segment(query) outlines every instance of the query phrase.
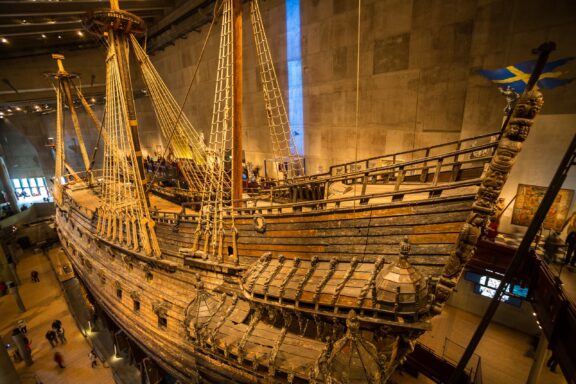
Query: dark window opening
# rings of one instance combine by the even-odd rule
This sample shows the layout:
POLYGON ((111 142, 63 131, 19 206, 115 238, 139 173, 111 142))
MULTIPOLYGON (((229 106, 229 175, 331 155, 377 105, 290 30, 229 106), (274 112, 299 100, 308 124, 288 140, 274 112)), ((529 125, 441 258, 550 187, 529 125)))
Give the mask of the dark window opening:
POLYGON ((151 272, 147 272, 146 275, 146 279, 149 283, 150 282, 153 280, 153 274, 151 272))
POLYGON ((167 328, 167 318, 162 316, 158 316, 158 327, 163 328, 167 328))
POLYGON ((136 300, 134 300, 133 305, 133 309, 135 312, 139 312, 140 310, 140 301, 136 300))
POLYGON ((122 299, 122 291, 121 289, 117 289, 116 291, 116 295, 118 299, 122 299))

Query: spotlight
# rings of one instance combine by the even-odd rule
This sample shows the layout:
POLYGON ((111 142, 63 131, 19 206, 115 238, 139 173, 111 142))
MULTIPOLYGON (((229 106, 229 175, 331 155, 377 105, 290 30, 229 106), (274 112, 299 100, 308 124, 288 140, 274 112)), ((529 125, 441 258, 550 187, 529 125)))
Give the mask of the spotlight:
POLYGON ((15 106, 15 110, 17 111, 21 111, 22 109, 21 108, 17 106, 16 108, 15 106))
POLYGON ((44 39, 45 39, 48 37, 44 34, 43 34, 40 36, 44 39))
POLYGON ((95 101, 97 100, 93 97, 89 100, 93 103, 97 102, 95 101))
POLYGON ((8 44, 9 41, 5 38, 3 36, 1 39, 0 37, 0 42, 4 44, 8 44))
POLYGON ((62 39, 62 36, 60 35, 56 36, 59 38, 57 39, 62 39))
POLYGON ((77 34, 79 37, 83 37, 84 35, 85 34, 81 31, 77 31, 77 34))

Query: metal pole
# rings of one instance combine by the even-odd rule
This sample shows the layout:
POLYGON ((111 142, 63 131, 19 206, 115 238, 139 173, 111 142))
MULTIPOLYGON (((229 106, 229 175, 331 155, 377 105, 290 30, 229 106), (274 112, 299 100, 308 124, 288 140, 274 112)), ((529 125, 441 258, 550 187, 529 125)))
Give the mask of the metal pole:
POLYGON ((529 384, 538 384, 541 373, 548 348, 548 341, 543 333, 540 337, 535 355, 534 361, 531 367, 526 383, 529 384))
POLYGON ((31 352, 27 345, 26 338, 24 334, 22 334, 16 327, 13 331, 11 336, 14 343, 17 347, 21 356, 22 356, 27 367, 33 364, 31 352))
POLYGON ((6 348, 3 343, 0 346, 0 384, 20 384, 20 380, 18 376, 17 372, 10 357, 6 348))
POLYGON ((565 179, 570 168, 575 163, 576 157, 576 136, 575 134, 539 206, 537 211, 520 244, 491 302, 455 370, 448 383, 454 384, 457 383, 489 324, 498 307, 500 300, 505 288, 512 280, 524 256, 529 250, 532 242, 536 235, 565 179))
POLYGON ((9 292, 10 293, 14 295, 17 304, 21 312, 25 312, 26 308, 23 302, 21 297, 17 286, 13 281, 8 281, 7 284, 9 292))

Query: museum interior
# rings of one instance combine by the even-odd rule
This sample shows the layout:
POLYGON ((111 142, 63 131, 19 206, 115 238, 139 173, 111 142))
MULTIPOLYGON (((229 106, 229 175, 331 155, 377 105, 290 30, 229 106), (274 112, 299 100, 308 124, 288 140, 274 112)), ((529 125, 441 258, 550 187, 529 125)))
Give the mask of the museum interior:
POLYGON ((319 383, 335 384, 386 383, 576 383, 576 81, 576 2, 569 0, 25 0, 0 3, 0 384, 319 383))

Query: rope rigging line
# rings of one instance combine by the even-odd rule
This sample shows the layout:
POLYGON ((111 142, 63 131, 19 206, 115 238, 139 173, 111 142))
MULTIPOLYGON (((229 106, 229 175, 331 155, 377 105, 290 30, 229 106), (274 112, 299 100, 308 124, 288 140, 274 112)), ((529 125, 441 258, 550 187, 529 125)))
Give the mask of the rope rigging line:
POLYGON ((102 182, 102 202, 99 212, 97 224, 97 233, 110 241, 116 242, 138 251, 143 248, 146 255, 160 256, 160 251, 145 197, 142 182, 136 166, 137 159, 132 140, 130 129, 128 110, 125 94, 122 84, 117 54, 113 41, 117 38, 114 33, 110 33, 109 51, 106 63, 106 103, 104 115, 104 127, 106 138, 104 152, 102 182))
POLYGON ((204 243, 204 254, 210 254, 219 261, 223 261, 223 250, 226 232, 232 235, 233 253, 236 254, 236 229, 234 225, 234 211, 231 207, 232 200, 231 189, 231 177, 232 123, 234 114, 232 97, 233 93, 233 11, 232 0, 225 0, 222 5, 222 18, 217 73, 211 128, 209 142, 205 182, 203 188, 200 218, 195 237, 194 248, 198 249, 201 236, 204 243), (229 221, 225 225, 225 212, 230 212, 229 221))
POLYGON ((180 115, 181 110, 175 100, 148 57, 133 35, 131 38, 131 42, 142 72, 143 78, 150 93, 150 96, 156 117, 164 137, 169 143, 170 149, 178 161, 178 165, 190 189, 201 191, 203 183, 204 166, 206 162, 206 147, 201 136, 195 129, 192 124, 184 114, 180 115))
MULTIPOLYGON (((166 127, 172 125, 172 129, 167 138, 167 142, 162 157, 165 158, 169 148, 172 148, 172 139, 179 125, 179 121, 183 115, 183 109, 189 97, 196 77, 210 36, 214 25, 217 19, 217 14, 222 6, 222 2, 221 5, 215 4, 213 18, 208 30, 206 38, 204 41, 194 72, 185 96, 178 113, 172 124, 168 124, 166 127)), ((153 184, 156 179, 158 170, 155 170, 146 187, 146 193, 152 188, 153 184)), ((135 38, 131 37, 134 45, 135 38)), ((202 143, 202 144, 204 148, 204 143, 202 143)))
POLYGON ((267 120, 271 136, 274 159, 278 164, 282 164, 286 169, 288 179, 304 175, 304 168, 302 156, 298 153, 282 94, 279 85, 274 65, 263 23, 261 14, 257 0, 251 0, 251 19, 260 72, 260 76, 267 117, 267 120))

